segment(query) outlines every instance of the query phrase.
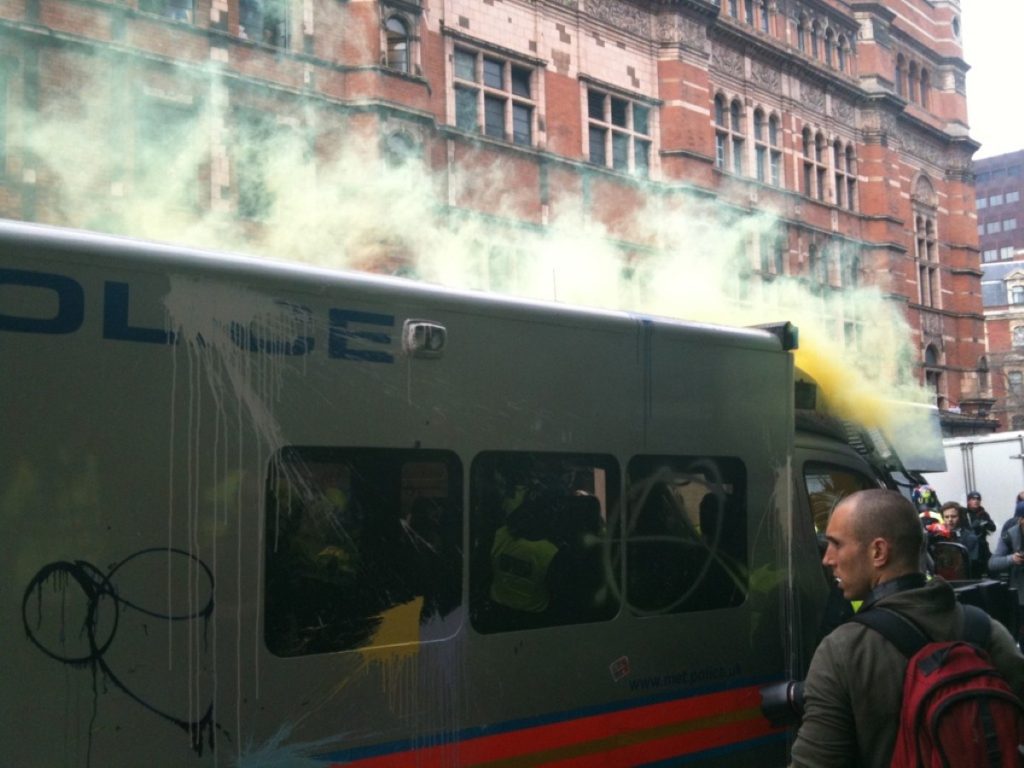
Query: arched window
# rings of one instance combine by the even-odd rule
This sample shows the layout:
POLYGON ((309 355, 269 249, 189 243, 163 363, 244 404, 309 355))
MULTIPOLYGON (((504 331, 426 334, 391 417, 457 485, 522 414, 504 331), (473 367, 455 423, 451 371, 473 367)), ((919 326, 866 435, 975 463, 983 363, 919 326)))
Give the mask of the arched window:
POLYGON ((754 0, 744 0, 744 19, 747 24, 753 26, 754 22, 754 0))
POLYGON ((905 96, 905 84, 904 80, 905 74, 905 60, 902 54, 897 56, 894 76, 895 86, 897 95, 901 96, 905 96))
POLYGON ((813 195, 814 168, 812 144, 813 146, 812 132, 810 127, 805 127, 802 132, 803 174, 803 187, 802 192, 809 197, 813 195))
POLYGON ((715 96, 714 104, 715 124, 715 164, 717 168, 725 171, 728 140, 728 126, 726 120, 726 101, 723 95, 719 94, 715 96))
POLYGON ((835 194, 835 204, 840 207, 844 206, 845 186, 845 177, 844 173, 845 161, 845 154, 841 142, 837 139, 833 145, 833 162, 835 194))
POLYGON ((837 42, 837 65, 839 70, 843 72, 847 72, 847 41, 844 35, 839 35, 837 42))
POLYGON ((410 73, 409 38, 409 32, 408 27, 402 19, 396 16, 391 16, 386 21, 386 64, 389 68, 406 73, 410 73))
POLYGON ((920 72, 920 102, 923 107, 928 107, 929 100, 930 80, 930 76, 928 70, 922 68, 920 72))
POLYGON ((835 39, 833 30, 830 28, 825 31, 825 60, 827 65, 834 66, 834 61, 835 39))
POLYGON ((821 29, 818 22, 814 20, 811 30, 811 56, 816 59, 819 57, 819 38, 821 34, 821 29))
POLYGON ((806 17, 802 15, 799 19, 797 25, 797 40, 798 50, 801 52, 806 52, 807 48, 806 40, 807 34, 807 24, 806 17))
POLYGON ((912 61, 909 65, 907 79, 907 98, 911 101, 916 101, 918 96, 918 67, 917 63, 912 61))
POLYGON ((808 275, 811 285, 812 290, 816 290, 820 288, 820 283, 817 279, 819 274, 820 264, 820 259, 817 245, 811 244, 808 249, 808 275))
POLYGON ((743 132, 742 105, 739 99, 734 99, 731 104, 730 109, 732 138, 731 136, 732 169, 735 174, 739 175, 743 173, 743 132))
POLYGON ((781 176, 782 154, 780 142, 780 121, 777 115, 773 114, 769 116, 768 125, 769 163, 769 175, 770 183, 776 186, 781 186, 781 176))
POLYGON ((759 8, 760 18, 760 28, 762 32, 769 33, 770 29, 769 24, 770 24, 769 15, 769 0, 760 0, 759 8))
POLYGON ((848 209, 852 211, 856 210, 856 197, 857 177, 855 151, 853 145, 849 144, 846 148, 845 155, 846 180, 847 188, 846 200, 848 209))
POLYGON ((767 156, 766 135, 765 116, 761 108, 757 108, 754 113, 753 118, 753 137, 755 144, 755 176, 758 181, 764 183, 767 178, 767 156))
POLYGON ((729 15, 733 18, 738 18, 738 0, 728 0, 728 9, 729 15))
POLYGON ((819 132, 815 138, 816 190, 816 196, 819 201, 824 201, 825 197, 826 167, 825 163, 826 145, 826 140, 823 134, 819 132))

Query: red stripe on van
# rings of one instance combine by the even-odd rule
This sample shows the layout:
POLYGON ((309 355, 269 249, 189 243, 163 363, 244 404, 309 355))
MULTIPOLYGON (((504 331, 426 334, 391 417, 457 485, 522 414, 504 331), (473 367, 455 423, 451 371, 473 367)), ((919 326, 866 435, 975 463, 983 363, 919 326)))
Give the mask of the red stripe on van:
POLYGON ((561 765, 581 768, 634 765, 694 753, 758 738, 776 732, 760 713, 759 687, 751 687, 642 706, 491 735, 464 739, 454 743, 376 756, 337 764, 362 768, 406 768, 412 764, 422 768, 441 768, 455 764, 463 766, 486 766, 490 768, 523 768, 541 765, 561 765))

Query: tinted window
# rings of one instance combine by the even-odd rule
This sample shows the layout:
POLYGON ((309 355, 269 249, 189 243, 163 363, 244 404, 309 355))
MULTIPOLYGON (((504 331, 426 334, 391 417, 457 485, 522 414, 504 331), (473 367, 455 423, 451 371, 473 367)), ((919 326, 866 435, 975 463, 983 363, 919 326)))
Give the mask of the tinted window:
POLYGON ((265 543, 266 561, 265 640, 270 651, 283 657, 434 639, 451 633, 444 620, 460 603, 462 557, 461 466, 453 453, 438 451, 334 448, 289 448, 280 452, 271 463, 267 484, 265 543))
POLYGON ((633 458, 627 470, 627 600, 634 613, 643 615, 712 609, 738 605, 745 599, 748 584, 747 557, 746 477, 744 465, 736 458, 648 456, 633 458))
POLYGON ((856 491, 871 488, 879 488, 878 484, 859 472, 841 466, 809 462, 804 466, 804 479, 814 526, 816 533, 824 534, 831 511, 840 500, 856 491))
POLYGON ((620 570, 616 530, 619 499, 619 472, 613 457, 596 455, 540 453, 484 452, 473 461, 470 489, 471 503, 470 532, 472 551, 470 579, 472 624, 478 631, 486 633, 595 621, 611 618, 617 612, 616 585, 620 570))

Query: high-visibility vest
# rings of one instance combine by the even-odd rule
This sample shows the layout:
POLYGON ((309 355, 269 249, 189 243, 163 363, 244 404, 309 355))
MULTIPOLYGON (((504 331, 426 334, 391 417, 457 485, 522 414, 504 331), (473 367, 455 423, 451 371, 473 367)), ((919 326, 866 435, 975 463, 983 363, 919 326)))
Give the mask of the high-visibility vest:
POLYGON ((549 603, 549 594, 545 581, 550 564, 559 549, 547 539, 531 540, 514 537, 507 527, 503 526, 496 532, 491 551, 492 579, 490 597, 494 602, 516 610, 538 613, 545 610, 549 603))

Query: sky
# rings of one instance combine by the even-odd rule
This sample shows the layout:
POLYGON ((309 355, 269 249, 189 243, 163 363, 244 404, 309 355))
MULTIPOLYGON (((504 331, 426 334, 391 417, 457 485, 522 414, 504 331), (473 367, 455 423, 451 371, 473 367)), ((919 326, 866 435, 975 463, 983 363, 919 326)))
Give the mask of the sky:
POLYGON ((1024 0, 961 0, 964 57, 970 67, 967 77, 968 114, 971 136, 983 145, 974 157, 978 159, 1024 149, 1024 110, 1021 106, 1017 80, 1019 75, 1020 31, 1024 26, 1024 0))

